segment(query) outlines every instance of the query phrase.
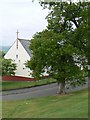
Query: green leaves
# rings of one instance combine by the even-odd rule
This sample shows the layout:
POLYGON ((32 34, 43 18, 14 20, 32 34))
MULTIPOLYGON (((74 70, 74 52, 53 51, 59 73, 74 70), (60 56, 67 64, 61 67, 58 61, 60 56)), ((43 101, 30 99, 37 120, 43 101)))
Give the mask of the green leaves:
POLYGON ((3 58, 5 54, 3 51, 0 51, 0 58, 3 58))
POLYGON ((87 43, 88 41, 87 32, 85 32, 88 28, 87 24, 87 20, 88 2, 69 3, 67 2, 56 2, 58 3, 53 3, 50 8, 51 9, 50 12, 46 18, 48 22, 48 24, 47 29, 34 35, 33 39, 31 39, 30 50, 31 50, 33 55, 31 59, 28 63, 29 63, 27 67, 28 67, 33 70, 33 76, 36 77, 40 77, 45 70, 46 70, 48 74, 59 81, 66 81, 71 83, 72 84, 83 83, 83 79, 85 75, 85 69, 87 61, 87 43), (82 67, 82 71, 81 69, 82 67))
POLYGON ((13 64, 11 59, 0 59, 2 64, 0 67, 1 67, 2 73, 1 71, 2 76, 7 75, 7 76, 14 75, 15 75, 16 65, 14 62, 13 64))

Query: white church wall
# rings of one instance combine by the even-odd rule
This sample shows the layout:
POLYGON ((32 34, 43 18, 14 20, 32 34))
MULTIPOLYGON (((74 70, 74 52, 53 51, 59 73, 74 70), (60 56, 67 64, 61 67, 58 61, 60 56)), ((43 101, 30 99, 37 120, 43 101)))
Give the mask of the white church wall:
POLYGON ((17 46, 17 41, 15 41, 15 42, 12 46, 7 53, 4 58, 8 59, 12 59, 15 64, 16 62, 17 68, 18 69, 14 72, 17 73, 14 75, 19 76, 30 77, 32 77, 28 75, 30 75, 30 69, 25 67, 25 62, 27 62, 27 60, 30 60, 30 56, 29 55, 22 45, 18 39, 18 49, 17 46))

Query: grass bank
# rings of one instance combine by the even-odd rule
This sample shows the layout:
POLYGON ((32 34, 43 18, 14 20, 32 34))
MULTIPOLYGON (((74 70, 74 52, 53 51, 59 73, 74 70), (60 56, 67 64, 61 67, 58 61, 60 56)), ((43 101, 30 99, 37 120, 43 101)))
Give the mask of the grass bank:
POLYGON ((55 81, 57 80, 53 79, 49 78, 51 79, 44 79, 36 81, 24 81, 26 82, 22 81, 3 81, 2 84, 2 90, 7 90, 18 89, 25 88, 38 86, 52 83, 57 82, 55 81))
POLYGON ((61 95, 57 95, 51 96, 40 98, 24 100, 10 101, 3 101, 3 109, 2 107, 3 113, 3 118, 87 118, 88 116, 88 91, 86 90, 82 90, 80 91, 74 92, 71 94, 59 96, 61 95))

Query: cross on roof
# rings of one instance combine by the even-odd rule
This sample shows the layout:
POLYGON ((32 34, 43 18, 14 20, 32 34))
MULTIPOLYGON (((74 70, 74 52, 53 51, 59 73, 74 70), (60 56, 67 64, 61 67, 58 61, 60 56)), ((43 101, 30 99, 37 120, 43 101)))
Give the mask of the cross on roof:
POLYGON ((19 35, 18 29, 16 33, 17 33, 17 40, 18 38, 18 33, 19 35))

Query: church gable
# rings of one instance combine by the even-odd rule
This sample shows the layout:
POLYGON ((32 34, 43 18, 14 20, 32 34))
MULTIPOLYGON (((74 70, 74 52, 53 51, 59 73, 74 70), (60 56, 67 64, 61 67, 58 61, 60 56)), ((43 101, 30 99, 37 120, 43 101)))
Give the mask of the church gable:
POLYGON ((17 33, 17 38, 13 45, 11 47, 8 51, 4 57, 6 59, 12 59, 15 64, 16 62, 17 69, 15 73, 16 76, 33 77, 31 76, 30 75, 30 69, 28 68, 26 68, 25 63, 28 61, 26 60, 30 60, 31 56, 31 52, 29 48, 30 42, 29 40, 21 39, 18 38, 18 30, 17 33))
POLYGON ((28 41, 28 40, 23 40, 22 39, 20 40, 18 39, 18 45, 17 45, 17 39, 14 44, 12 45, 12 47, 9 49, 9 51, 6 53, 5 57, 6 59, 12 59, 12 60, 15 60, 17 58, 16 56, 19 56, 19 59, 23 58, 23 59, 27 59, 30 58, 31 53, 29 49, 29 42, 28 42, 28 46, 24 46, 24 44, 22 44, 23 42, 24 41, 25 44, 25 41, 28 41), (27 49, 25 47, 28 47, 27 49), (20 41, 22 41, 22 43, 20 41), (18 47, 17 46, 18 46, 18 47), (28 50, 28 51, 27 51, 28 50))

